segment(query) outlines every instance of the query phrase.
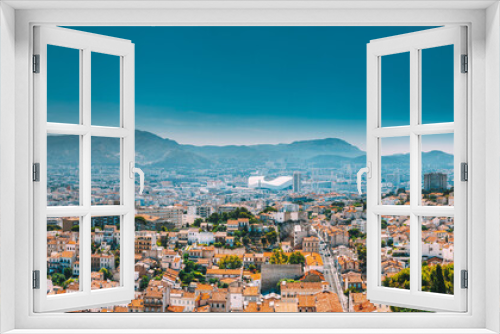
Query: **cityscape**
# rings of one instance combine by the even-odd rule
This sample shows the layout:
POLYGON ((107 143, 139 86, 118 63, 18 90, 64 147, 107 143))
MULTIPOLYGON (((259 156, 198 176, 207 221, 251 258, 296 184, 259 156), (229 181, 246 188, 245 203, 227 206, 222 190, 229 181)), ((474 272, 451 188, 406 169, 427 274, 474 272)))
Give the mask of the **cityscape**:
MULTIPOLYGON (((189 312, 402 312, 419 311, 373 303, 366 297, 366 196, 357 194, 356 172, 367 164, 365 152, 338 137, 275 144, 210 146, 184 145, 149 132, 136 130, 136 164, 146 172, 144 194, 135 194, 135 244, 126 246, 135 248, 135 298, 128 304, 98 307, 77 312, 153 312, 166 313, 189 312)), ((79 292, 80 217, 62 217, 47 219, 47 295, 79 292)), ((418 265, 422 266, 422 290, 453 295, 454 223, 452 217, 422 217, 422 260, 418 265)), ((79 205, 78 136, 49 136, 47 143, 48 169, 47 206, 79 205)), ((397 289, 410 289, 410 224, 407 216, 380 216, 381 285, 397 289)), ((120 248, 120 216, 108 217, 92 217, 91 289, 106 289, 120 286, 120 248)), ((92 205, 120 204, 119 157, 119 142, 111 138, 92 138, 92 205)), ((422 206, 453 206, 453 156, 446 149, 422 151, 422 206)), ((387 205, 409 205, 409 153, 402 151, 382 156, 381 203, 387 205)))

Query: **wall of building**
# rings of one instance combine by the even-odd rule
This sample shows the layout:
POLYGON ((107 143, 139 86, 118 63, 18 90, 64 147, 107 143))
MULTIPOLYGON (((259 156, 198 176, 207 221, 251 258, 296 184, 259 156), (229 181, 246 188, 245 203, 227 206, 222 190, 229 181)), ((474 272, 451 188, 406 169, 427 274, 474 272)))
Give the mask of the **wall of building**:
POLYGON ((302 275, 302 265, 296 264, 277 265, 273 264, 263 264, 261 269, 262 279, 262 284, 261 288, 263 294, 270 292, 277 289, 277 283, 282 279, 299 279, 302 275))

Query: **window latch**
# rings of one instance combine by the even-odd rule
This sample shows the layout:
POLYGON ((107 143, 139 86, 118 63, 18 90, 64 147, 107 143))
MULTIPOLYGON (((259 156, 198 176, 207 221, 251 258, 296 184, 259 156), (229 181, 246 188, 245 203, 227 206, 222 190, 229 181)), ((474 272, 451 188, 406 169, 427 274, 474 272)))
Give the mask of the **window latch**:
POLYGON ((131 179, 134 179, 135 173, 139 174, 139 175, 140 181, 139 179, 140 185, 139 194, 143 194, 144 186, 144 173, 141 169, 134 166, 134 162, 132 160, 129 164, 129 168, 130 176, 131 179))
POLYGON ((361 184, 362 175, 365 173, 367 174, 367 178, 371 178, 371 162, 368 162, 366 167, 360 169, 357 174, 357 187, 359 195, 362 195, 361 184))

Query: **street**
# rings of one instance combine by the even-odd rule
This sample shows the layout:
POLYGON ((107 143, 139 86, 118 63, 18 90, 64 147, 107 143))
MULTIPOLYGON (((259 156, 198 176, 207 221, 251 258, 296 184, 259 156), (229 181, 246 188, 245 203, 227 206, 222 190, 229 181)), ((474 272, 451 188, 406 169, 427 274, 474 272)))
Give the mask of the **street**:
POLYGON ((324 274, 325 278, 329 284, 332 291, 338 295, 340 302, 344 312, 348 312, 347 297, 344 295, 337 270, 334 264, 334 259, 331 250, 324 241, 316 231, 316 233, 320 241, 320 254, 323 261, 324 269, 324 274))

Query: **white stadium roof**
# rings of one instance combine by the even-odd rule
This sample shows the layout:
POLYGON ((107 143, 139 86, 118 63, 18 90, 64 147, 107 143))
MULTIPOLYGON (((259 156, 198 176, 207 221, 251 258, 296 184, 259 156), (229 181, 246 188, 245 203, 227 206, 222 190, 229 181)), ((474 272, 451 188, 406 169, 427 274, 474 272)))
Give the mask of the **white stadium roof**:
POLYGON ((292 186, 293 182, 293 176, 280 176, 272 180, 266 181, 264 176, 251 176, 248 180, 248 188, 262 188, 276 190, 282 190, 292 186))

